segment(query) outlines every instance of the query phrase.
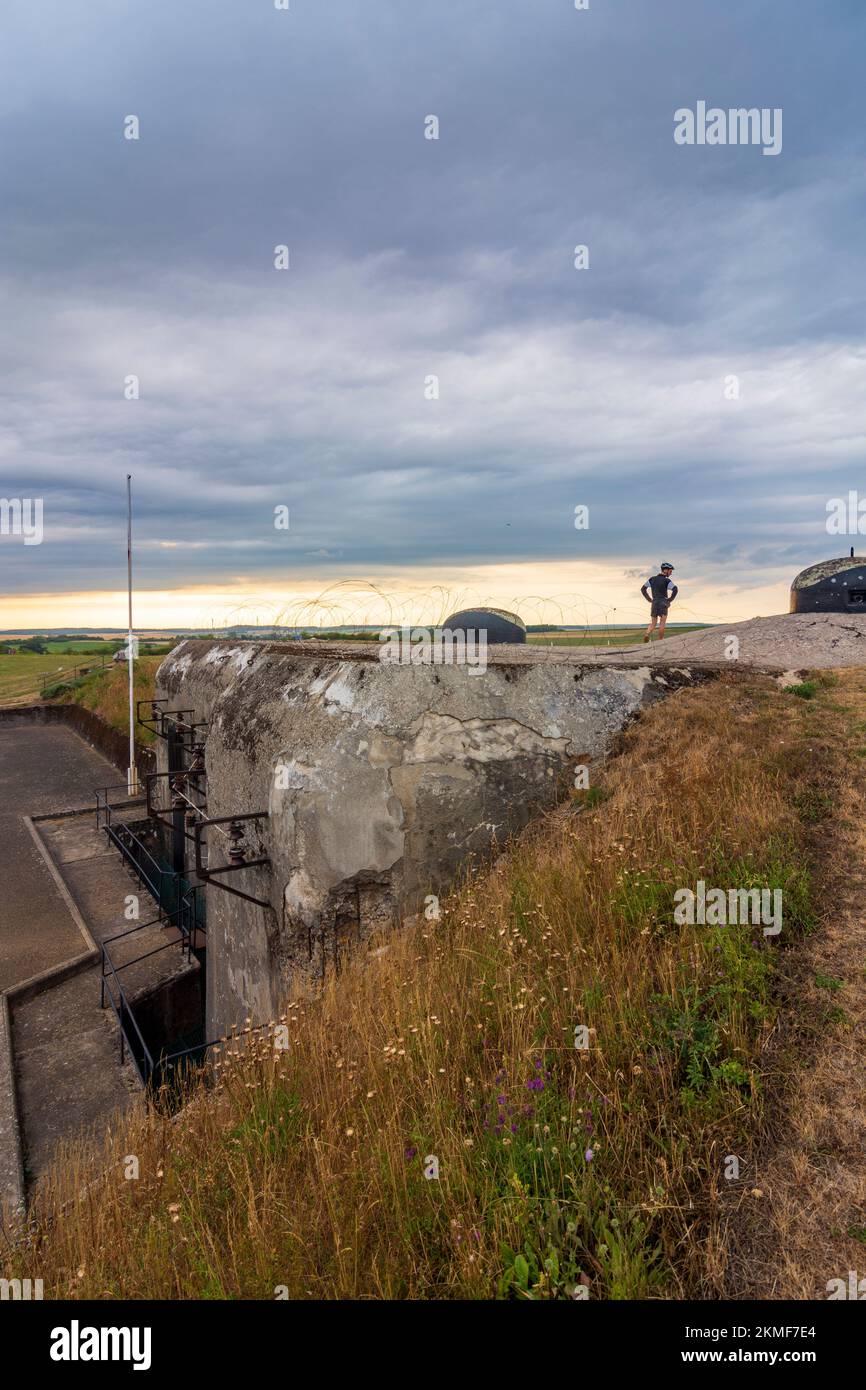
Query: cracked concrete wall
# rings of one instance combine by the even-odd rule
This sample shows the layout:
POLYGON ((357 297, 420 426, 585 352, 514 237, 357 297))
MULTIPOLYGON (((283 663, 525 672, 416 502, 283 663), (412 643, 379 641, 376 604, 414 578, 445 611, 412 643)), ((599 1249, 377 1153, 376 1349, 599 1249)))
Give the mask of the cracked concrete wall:
MULTIPOLYGON (((483 674, 461 667, 380 664, 375 650, 346 657, 337 648, 315 653, 277 644, 192 641, 177 648, 160 667, 157 692, 173 708, 192 708, 209 726, 206 743, 209 815, 267 809, 269 819, 248 826, 249 859, 267 853, 272 864, 233 876, 230 883, 269 901, 263 909, 208 886, 207 1033, 213 1037, 250 1015, 255 1022, 273 1016, 298 974, 319 975, 344 952, 419 907, 428 892, 440 893, 470 856, 484 854, 553 800, 571 765, 599 758, 641 704, 692 676, 648 669, 593 669, 549 659, 511 664, 502 648, 483 674)), ((210 831, 213 861, 225 862, 224 846, 210 831)))

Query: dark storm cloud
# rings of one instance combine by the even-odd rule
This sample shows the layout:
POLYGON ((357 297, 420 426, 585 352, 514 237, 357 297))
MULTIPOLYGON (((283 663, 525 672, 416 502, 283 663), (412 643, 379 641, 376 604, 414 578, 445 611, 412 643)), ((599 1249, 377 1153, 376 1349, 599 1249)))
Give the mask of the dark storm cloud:
POLYGON ((167 585, 343 567, 572 558, 574 504, 589 504, 593 521, 578 553, 628 562, 675 543, 698 573, 731 556, 764 573, 825 554, 824 502, 863 481, 863 124, 858 111, 865 14, 849 4, 596 0, 582 13, 567 0, 450 0, 409 6, 401 0, 294 0, 287 14, 265 0, 10 3, 3 13, 0 281, 3 315, 0 492, 46 498, 43 546, 0 545, 0 580, 6 592, 121 585, 124 476, 135 474, 140 583, 167 585), (783 154, 766 159, 758 148, 680 149, 672 139, 674 109, 697 102, 784 108, 783 154), (291 506, 291 532, 274 532, 273 507, 291 506), (274 271, 273 247, 289 244, 292 270, 274 271), (575 244, 590 246, 590 270, 573 269, 575 244), (121 138, 127 114, 141 120, 140 141, 121 138), (428 113, 442 122, 438 143, 422 138, 428 113), (141 400, 123 400, 127 375, 140 377, 141 400), (740 377, 740 400, 724 399, 725 378, 740 377), (440 400, 424 400, 429 375, 440 377, 440 400))

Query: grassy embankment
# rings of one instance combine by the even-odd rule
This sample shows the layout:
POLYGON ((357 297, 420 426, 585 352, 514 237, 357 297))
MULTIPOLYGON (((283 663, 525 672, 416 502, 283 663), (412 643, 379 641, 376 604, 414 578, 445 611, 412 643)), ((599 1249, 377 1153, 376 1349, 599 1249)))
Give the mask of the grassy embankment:
MULTIPOLYGON (((728 677, 655 706, 622 737, 620 753, 593 775, 593 790, 541 822, 444 901, 442 919, 403 930, 383 953, 352 962, 314 998, 298 995, 266 1029, 232 1038, 218 1058, 215 1087, 199 1085, 191 1105, 173 1120, 142 1104, 119 1123, 95 1157, 81 1146, 60 1154, 35 1201, 31 1245, 16 1260, 20 1272, 43 1276, 47 1297, 271 1298, 280 1285, 293 1297, 360 1298, 572 1297, 581 1285, 595 1298, 712 1296, 723 1286, 729 1202, 750 1203, 749 1164, 763 1138, 767 1098, 785 1085, 778 1047, 784 982, 816 923, 823 823, 852 738, 846 708, 818 678, 808 699, 780 691, 769 679, 728 677), (675 926, 673 893, 702 879, 711 886, 780 888, 784 895, 784 931, 775 939, 750 926, 675 926), (744 1154, 745 1177, 732 1187, 722 1176, 726 1154, 744 1154), (590 1028, 588 1050, 574 1047, 579 1024, 590 1028), (125 1179, 130 1154, 140 1162, 138 1180, 125 1179), (106 1175, 81 1196, 96 1163, 106 1175)), ((866 692, 863 672, 840 678, 858 694, 862 716, 866 692)))
MULTIPOLYGON (((118 663, 104 672, 96 672, 76 683, 74 688, 58 696, 59 703, 77 703, 94 712, 114 728, 128 735, 129 721, 128 669, 125 663, 118 663)), ((136 701, 151 698, 154 692, 156 673, 162 661, 162 656, 139 657, 134 664, 134 697, 136 701)), ((139 725, 135 729, 136 742, 147 745, 153 742, 155 737, 151 730, 139 725)))
MULTIPOLYGON (((10 654, 0 651, 0 706, 29 703, 44 698, 65 698, 70 687, 73 699, 78 690, 85 691, 87 701, 94 699, 94 691, 99 681, 109 681, 112 692, 118 679, 126 681, 125 666, 111 664, 112 654, 124 643, 49 643, 46 653, 20 651, 10 654), (93 669, 88 676, 75 676, 76 669, 89 666, 93 669), (107 663, 104 670, 100 669, 101 660, 107 663)), ((140 664, 146 682, 151 681, 161 658, 148 655, 145 647, 137 663, 137 671, 140 664)), ((155 649, 163 654, 171 648, 164 645, 155 649)))

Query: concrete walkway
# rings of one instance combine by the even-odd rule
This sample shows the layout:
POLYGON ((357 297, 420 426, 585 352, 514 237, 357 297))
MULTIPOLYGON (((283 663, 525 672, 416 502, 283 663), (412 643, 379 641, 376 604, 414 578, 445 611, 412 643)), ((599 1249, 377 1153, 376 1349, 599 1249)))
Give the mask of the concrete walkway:
MULTIPOLYGON (((137 925, 123 914, 130 895, 138 896, 142 923, 156 916, 156 906, 96 826, 93 811, 63 814, 62 807, 93 805, 95 788, 119 785, 120 773, 68 728, 41 725, 0 731, 0 810, 3 832, 18 850, 9 888, 0 898, 0 936, 7 1004, 9 1053, 5 1088, 0 1067, 0 1093, 12 1087, 11 1097, 0 1094, 0 1172, 7 1198, 20 1203, 22 1182, 15 1183, 16 1142, 24 1164, 24 1187, 42 1173, 59 1143, 100 1127, 142 1092, 130 1060, 120 1065, 118 1027, 112 1010, 100 1008, 101 967, 93 949, 109 937, 137 925), (62 972, 52 981, 20 987, 46 968, 62 972), (69 961, 77 960, 73 973, 61 974, 69 961), (40 812, 29 825, 25 812, 40 812)), ((131 1001, 199 967, 184 960, 175 932, 158 925, 141 929, 112 948, 112 960, 118 966, 160 946, 166 949, 123 972, 123 986, 131 1001)))
POLYGON ((0 898, 0 990, 11 988, 81 952, 82 937, 23 817, 28 815, 94 804, 94 788, 115 785, 122 779, 116 768, 69 729, 61 726, 0 727, 0 842, 3 868, 0 898))

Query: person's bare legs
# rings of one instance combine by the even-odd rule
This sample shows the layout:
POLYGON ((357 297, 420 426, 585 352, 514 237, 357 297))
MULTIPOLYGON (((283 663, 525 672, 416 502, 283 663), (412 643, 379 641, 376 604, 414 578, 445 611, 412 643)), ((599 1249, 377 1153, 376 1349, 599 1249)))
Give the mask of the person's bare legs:
POLYGON ((645 643, 651 641, 653 633, 655 629, 658 619, 654 616, 651 618, 645 634, 644 641, 645 643))
POLYGON ((665 633, 665 628, 668 615, 664 614, 659 619, 659 635, 660 639, 664 637, 665 633))

